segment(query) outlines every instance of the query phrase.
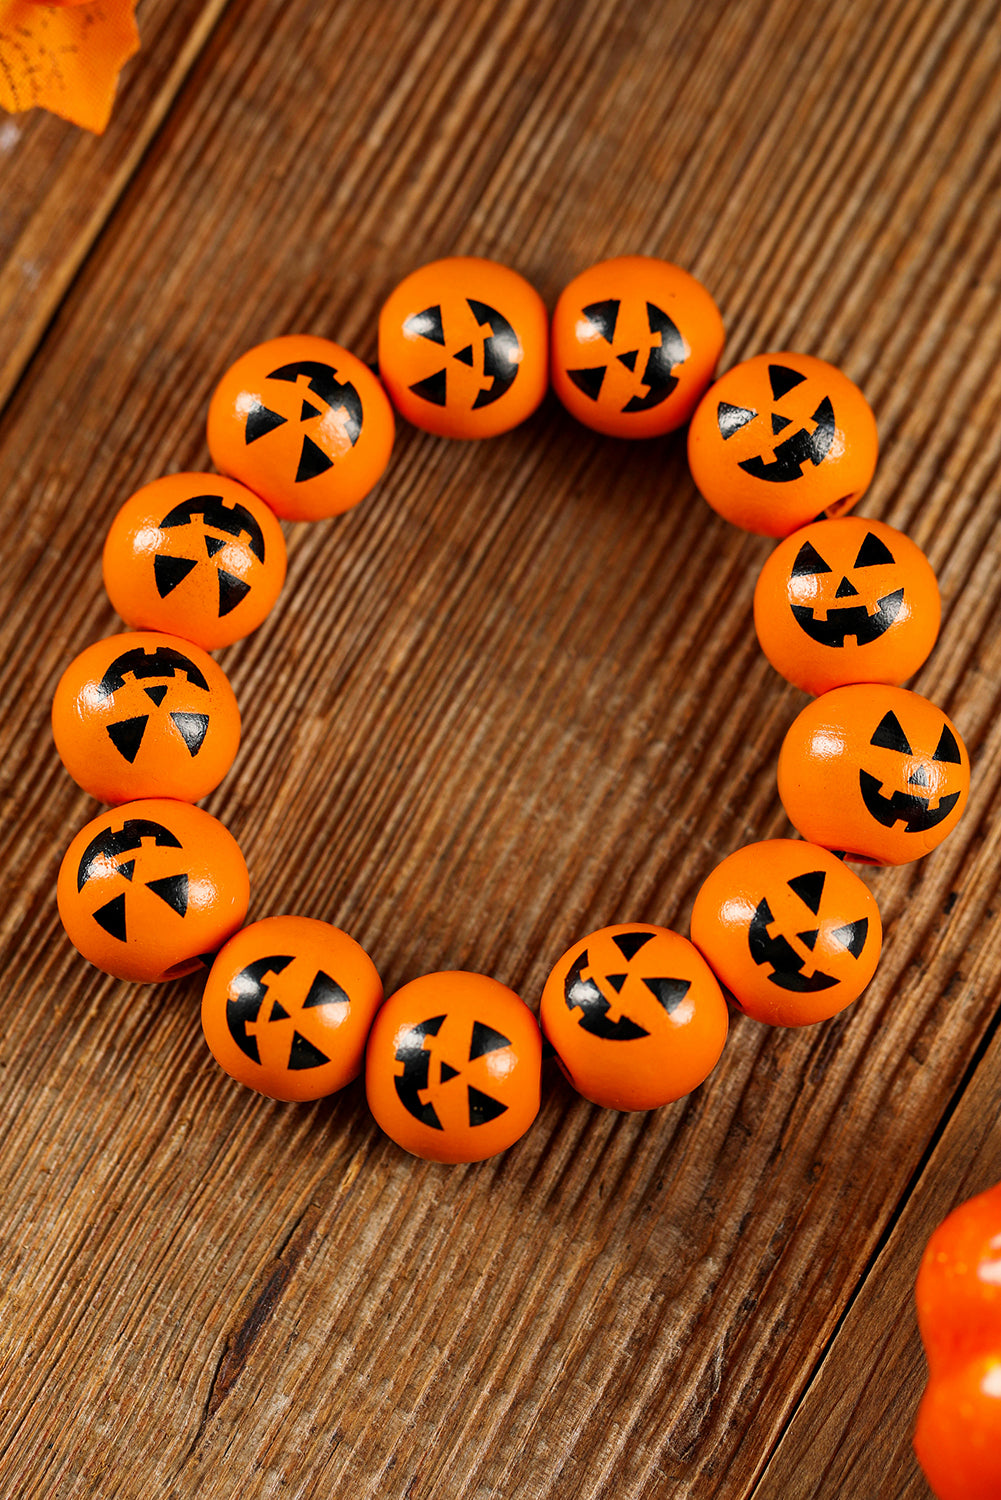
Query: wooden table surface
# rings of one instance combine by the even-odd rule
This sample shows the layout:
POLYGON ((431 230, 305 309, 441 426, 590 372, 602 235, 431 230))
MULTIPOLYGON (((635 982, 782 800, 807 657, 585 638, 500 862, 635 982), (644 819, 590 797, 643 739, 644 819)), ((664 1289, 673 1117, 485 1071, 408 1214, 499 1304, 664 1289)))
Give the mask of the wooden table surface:
MULTIPOLYGON (((998 780, 1001 775, 1001 25, 995 0, 329 0, 140 0, 141 53, 127 66, 110 128, 98 139, 40 112, 0 119, 0 491, 4 544, 0 662, 3 785, 0 1495, 7 1497, 408 1497, 928 1500, 909 1445, 924 1368, 912 1307, 914 1271, 928 1232, 953 1204, 1001 1177, 998 780), (723 368, 761 350, 803 349, 843 365, 877 411, 882 458, 858 513, 899 526, 927 550, 944 592, 943 632, 915 685, 955 718, 975 765, 969 811, 949 842, 919 864, 866 872, 887 929, 883 960, 864 999, 833 1021, 795 1032, 735 1017, 720 1066, 688 1100, 645 1115, 603 1111, 580 1100, 548 1062, 538 1123, 508 1154, 469 1168, 425 1164, 397 1149, 373 1125, 360 1083, 315 1106, 276 1105, 221 1074, 200 1037, 198 979, 145 988, 106 978, 71 949, 54 909, 55 872, 69 839, 98 809, 59 766, 47 725, 54 683, 77 650, 120 627, 100 583, 103 535, 124 498, 162 472, 210 467, 203 426, 209 394, 228 362, 263 337, 314 330, 374 359, 379 305, 418 263, 455 252, 511 263, 552 303, 587 264, 619 252, 654 253, 689 268, 716 296, 728 329, 723 368)), ((387 477, 340 520, 287 526, 291 572, 279 606, 258 633, 220 654, 244 713, 236 768, 204 805, 238 837, 252 873, 251 918, 292 910, 342 925, 373 955, 388 992, 423 972, 465 967, 496 976, 536 1006, 545 974, 571 941, 610 921, 653 921, 686 932, 693 895, 711 868, 740 844, 789 832, 774 784, 778 746, 806 696, 779 679, 757 649, 749 604, 769 542, 731 529, 696 494, 680 436, 628 446, 581 429, 550 399, 521 429, 477 447, 433 438, 400 423, 387 477)))

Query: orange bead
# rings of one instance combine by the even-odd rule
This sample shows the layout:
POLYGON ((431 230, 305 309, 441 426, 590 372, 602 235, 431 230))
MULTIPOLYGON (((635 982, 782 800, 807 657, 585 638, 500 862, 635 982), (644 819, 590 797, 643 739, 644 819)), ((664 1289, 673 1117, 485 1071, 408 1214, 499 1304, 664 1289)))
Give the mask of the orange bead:
POLYGON ((246 927, 229 940, 214 960, 203 995, 201 1017, 206 1042, 219 1066, 237 1081, 271 1098, 287 1101, 317 1100, 343 1088, 360 1074, 368 1032, 382 999, 382 985, 372 960, 352 937, 325 922, 298 916, 275 916, 246 927))
POLYGON ((997 1500, 1001 1493, 1001 1350, 992 1355, 983 1355, 929 1383, 919 1406, 913 1442, 917 1459, 937 1500, 997 1500))
POLYGON ((208 418, 208 445, 215 466, 253 490, 281 517, 292 520, 318 520, 344 512, 364 498, 379 480, 388 462, 394 437, 393 410, 379 381, 360 359, 331 341, 311 335, 289 335, 263 343, 246 352, 225 372, 211 399, 208 418))
POLYGON ((914 1445, 920 1465, 939 1500, 996 1500, 1001 1493, 1001 1188, 1000 1184, 958 1206, 934 1231, 924 1252, 916 1283, 917 1316, 929 1367, 929 1381, 918 1411, 914 1445))
POLYGON ((94 797, 111 804, 154 796, 196 802, 217 786, 231 766, 240 742, 240 716, 233 690, 221 668, 200 647, 164 634, 132 633, 113 636, 88 646, 66 669, 56 689, 52 711, 53 737, 62 762, 74 780, 94 797))
POLYGON ((561 1068, 574 1088, 591 1102, 609 1108, 634 1111, 656 1108, 685 1096, 704 1081, 719 1060, 728 1031, 728 1011, 717 980, 696 948, 678 933, 643 923, 602 928, 574 944, 556 964, 544 986, 540 1015, 543 1031, 554 1047, 561 1068))
POLYGON ((427 264, 406 277, 392 292, 381 310, 379 325, 379 369, 395 409, 416 426, 435 434, 456 438, 485 438, 507 431, 525 420, 539 405, 547 390, 548 320, 544 304, 535 289, 513 269, 480 257, 453 257, 427 264))
POLYGON ((691 274, 672 264, 652 257, 633 255, 606 260, 582 272, 563 290, 554 312, 551 337, 553 386, 561 402, 582 424, 608 435, 629 438, 658 437, 686 423, 715 371, 725 337, 721 315, 709 292, 691 274))
POLYGON ((850 510, 868 486, 875 470, 878 448, 875 417, 858 387, 835 366, 805 354, 783 352, 757 355, 728 371, 707 391, 694 414, 688 436, 688 458, 694 482, 708 503, 730 523, 749 531, 782 538, 810 521, 850 510))
POLYGON ((133 627, 161 631, 190 640, 210 651, 247 636, 262 623, 278 598, 286 575, 286 548, 281 528, 272 511, 256 495, 232 480, 211 473, 183 473, 160 477, 130 496, 116 516, 106 539, 103 562, 105 587, 116 611, 133 627))
POLYGON ((59 871, 57 895, 60 918, 73 945, 95 966, 119 978, 142 982, 162 981, 187 975, 202 966, 245 920, 249 899, 249 877, 239 846, 224 826, 203 810, 179 801, 147 798, 105 812, 87 824, 70 844, 59 871))
POLYGON ((882 928, 876 901, 864 883, 829 850, 796 840, 771 840, 748 845, 734 852, 712 871, 696 896, 691 919, 692 940, 742 1013, 772 1025, 803 1026, 830 1018, 858 998, 874 974, 881 950, 882 928))
POLYGON ((878 521, 847 517, 816 522, 793 533, 778 545, 763 566, 754 595, 754 622, 761 647, 776 671, 805 691, 816 694, 851 682, 901 684, 924 663, 937 637, 941 611, 939 590, 933 570, 923 552, 906 535, 878 521))
POLYGON ((809 703, 792 723, 783 743, 778 762, 778 791, 790 821, 805 839, 864 862, 894 865, 916 860, 936 847, 956 825, 965 806, 969 785, 969 755, 955 726, 942 711, 922 696, 900 687, 856 683, 836 688, 809 703))
POLYGON ((521 1138, 538 1114, 541 1084, 541 1035, 533 1013, 514 992, 491 978, 473 973, 454 971, 426 975, 410 982, 389 998, 377 1015, 369 1037, 366 1062, 366 1088, 369 1105, 378 1124, 401 1148, 428 1160, 452 1163, 478 1161, 497 1154, 521 1138))

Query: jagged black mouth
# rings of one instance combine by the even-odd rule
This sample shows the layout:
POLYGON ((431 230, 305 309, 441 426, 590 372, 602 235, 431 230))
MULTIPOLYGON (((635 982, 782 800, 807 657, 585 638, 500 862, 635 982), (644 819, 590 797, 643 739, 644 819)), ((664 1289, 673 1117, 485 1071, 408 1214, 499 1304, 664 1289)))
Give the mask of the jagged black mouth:
POLYGON ((811 639, 823 646, 838 648, 843 647, 847 638, 854 638, 858 646, 870 644, 879 638, 897 619, 903 606, 904 592, 902 588, 879 600, 876 611, 872 615, 864 605, 846 606, 829 610, 825 619, 816 618, 813 610, 806 606, 792 605, 792 612, 798 624, 811 639))
POLYGON ((860 769, 859 776, 861 794, 867 810, 883 827, 892 828, 898 821, 905 821, 904 831, 919 833, 934 828, 948 817, 959 800, 960 793, 956 792, 940 797, 936 805, 931 805, 928 800, 907 792, 896 790, 887 798, 881 791, 882 783, 866 771, 860 769))

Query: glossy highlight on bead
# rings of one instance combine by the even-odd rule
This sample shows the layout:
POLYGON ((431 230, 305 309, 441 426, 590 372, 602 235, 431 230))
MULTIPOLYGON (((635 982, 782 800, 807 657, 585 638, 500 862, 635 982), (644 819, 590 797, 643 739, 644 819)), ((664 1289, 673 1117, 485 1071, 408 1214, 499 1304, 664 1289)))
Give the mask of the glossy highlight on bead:
POLYGON ((554 966, 543 990, 539 1022, 555 1050, 562 1070, 575 1089, 596 1104, 619 1110, 652 1110, 683 1097, 706 1079, 721 1056, 728 1029, 727 1009, 718 983, 699 951, 680 934, 648 924, 622 924, 601 929, 572 945, 554 966))
POLYGON ((851 509, 867 488, 875 471, 878 449, 876 425, 871 408, 854 382, 832 364, 808 355, 786 351, 757 355, 728 371, 707 390, 692 418, 688 436, 688 460, 694 482, 705 499, 726 521, 747 530, 780 538, 822 516, 832 517, 851 509))
POLYGON ((361 1072, 369 1028, 382 999, 382 985, 371 958, 352 937, 324 921, 291 915, 266 918, 236 933, 215 957, 203 992, 201 1017, 206 1043, 220 1067, 239 1082, 268 1097, 285 1101, 306 1101, 325 1097, 342 1089, 361 1072))
POLYGON ((881 950, 882 930, 877 903, 865 883, 828 850, 799 840, 782 839, 749 844, 731 854, 711 872, 697 894, 691 916, 691 938, 737 1006, 746 1016, 773 1025, 800 1027, 828 1019, 858 999, 875 973, 881 950))
POLYGON ((508 431, 532 414, 545 396, 548 380, 548 320, 544 303, 531 285, 513 269, 480 257, 467 256, 442 259, 413 271, 394 289, 383 306, 379 320, 379 372, 396 410, 414 425, 441 436, 465 439, 487 438, 508 431))
POLYGON ((623 438, 652 438, 671 432, 686 422, 713 375, 724 343, 723 319, 711 295, 697 279, 677 265, 649 256, 621 256, 592 266, 575 277, 561 293, 554 312, 551 333, 551 376, 555 394, 575 419, 600 433, 623 438))
POLYGON ((805 839, 864 862, 893 865, 911 862, 936 848, 960 820, 969 789, 969 757, 955 724, 929 700, 902 687, 852 683, 832 690, 807 705, 789 728, 779 754, 778 791, 790 821, 805 839))
POLYGON ((813 695, 857 681, 900 685, 918 670, 930 653, 937 636, 941 612, 938 582, 924 553, 904 534, 880 522, 848 516, 807 525, 780 542, 761 569, 754 596, 754 621, 759 643, 772 665, 788 680, 813 695))

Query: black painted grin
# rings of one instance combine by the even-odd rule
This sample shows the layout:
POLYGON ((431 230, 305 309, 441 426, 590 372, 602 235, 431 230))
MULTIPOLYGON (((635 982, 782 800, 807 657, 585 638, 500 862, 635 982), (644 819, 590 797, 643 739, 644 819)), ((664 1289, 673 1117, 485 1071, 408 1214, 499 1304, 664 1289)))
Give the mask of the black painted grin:
POLYGON ((858 646, 869 644, 880 638, 899 617, 904 601, 904 589, 900 588, 879 600, 876 611, 872 615, 864 605, 848 606, 830 609, 825 618, 818 619, 808 606, 792 605, 792 612, 799 626, 813 640, 823 646, 841 648, 849 637, 854 638, 858 646))
POLYGON ((947 818, 959 801, 960 793, 956 792, 941 797, 934 807, 928 800, 907 792, 896 790, 887 798, 881 791, 882 783, 866 771, 860 769, 859 776, 861 794, 867 810, 884 827, 891 828, 901 820, 905 821, 905 832, 924 832, 935 827, 947 818))
POLYGON ((810 975, 803 974, 804 961, 782 934, 770 936, 768 926, 775 920, 767 901, 763 899, 758 905, 750 921, 748 932, 748 945, 752 959, 756 964, 772 966, 766 977, 779 988, 799 994, 815 993, 830 988, 839 982, 837 978, 819 970, 810 975))

